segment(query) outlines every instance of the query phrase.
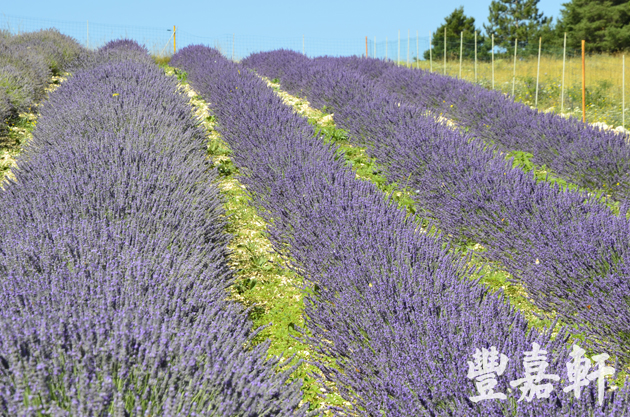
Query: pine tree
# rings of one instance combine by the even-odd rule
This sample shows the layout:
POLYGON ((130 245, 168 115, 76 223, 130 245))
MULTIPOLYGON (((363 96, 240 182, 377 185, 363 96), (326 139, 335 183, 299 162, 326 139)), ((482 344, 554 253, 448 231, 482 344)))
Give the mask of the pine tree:
POLYGON ((581 48, 581 39, 586 40, 586 49, 590 52, 616 52, 630 50, 630 1, 612 0, 573 0, 564 4, 561 13, 561 17, 556 27, 557 37, 561 37, 567 32, 567 47, 576 48, 581 48))
MULTIPOLYGON (((454 10, 450 15, 445 18, 445 22, 437 28, 436 32, 432 34, 433 59, 438 60, 442 58, 444 53, 444 30, 446 27, 447 47, 447 55, 450 59, 459 58, 460 46, 460 36, 463 31, 464 52, 463 55, 465 59, 474 59, 474 48, 475 30, 478 34, 477 39, 478 58, 482 59, 488 55, 490 50, 490 43, 486 38, 479 34, 479 30, 475 26, 475 19, 472 17, 466 17, 463 6, 454 10)), ((424 58, 429 60, 429 50, 424 51, 424 58)))
POLYGON ((538 11, 538 4, 540 0, 493 0, 489 8, 488 25, 483 25, 488 37, 494 34, 495 40, 495 45, 508 49, 513 48, 514 43, 517 38, 519 43, 529 44, 531 46, 535 44, 537 50, 539 36, 549 36, 551 29, 552 17, 544 17, 543 13, 538 11))

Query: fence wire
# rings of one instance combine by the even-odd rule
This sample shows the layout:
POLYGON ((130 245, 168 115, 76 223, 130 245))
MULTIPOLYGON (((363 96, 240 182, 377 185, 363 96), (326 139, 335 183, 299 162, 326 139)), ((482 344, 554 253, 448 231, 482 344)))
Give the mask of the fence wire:
MULTIPOLYGON (((536 102, 541 109, 575 113, 581 110, 582 84, 582 64, 581 49, 566 48, 542 44, 540 50, 540 66, 538 62, 539 43, 518 42, 516 46, 516 60, 514 56, 514 46, 503 48, 495 45, 493 58, 491 45, 484 45, 480 36, 477 44, 468 40, 472 37, 446 37, 446 50, 444 46, 444 36, 435 41, 430 53, 431 36, 420 37, 413 33, 401 31, 399 37, 378 39, 369 37, 364 40, 364 56, 391 61, 403 66, 409 66, 462 78, 511 95, 513 91, 516 99, 532 105, 536 102), (538 77, 538 95, 535 91, 538 77)), ((623 98, 629 93, 623 79, 623 55, 588 54, 585 58, 587 119, 605 122, 614 125, 621 125, 624 118, 622 111, 623 98)), ((491 43, 490 39, 485 38, 486 43, 491 43)))
MULTIPOLYGON (((503 48, 495 46, 494 62, 488 45, 483 46, 480 35, 475 59, 475 43, 470 41, 471 35, 446 38, 446 60, 444 54, 443 36, 430 50, 431 38, 409 30, 400 32, 392 37, 357 36, 353 39, 316 39, 302 36, 284 37, 241 35, 237 33, 212 36, 199 36, 182 27, 176 30, 176 46, 178 50, 190 44, 203 44, 220 49, 226 57, 238 61, 253 53, 283 48, 306 54, 310 57, 325 55, 334 56, 360 56, 393 61, 399 64, 433 71, 464 79, 514 95, 517 100, 533 103, 536 92, 536 79, 538 71, 538 41, 533 44, 518 42, 515 68, 513 47, 503 48)), ((173 27, 141 27, 11 16, 0 16, 0 27, 14 34, 54 27, 62 33, 71 36, 90 49, 95 49, 114 39, 129 38, 145 45, 152 54, 165 57, 173 54, 173 27)), ((557 111, 581 106, 581 50, 567 49, 563 72, 563 48, 542 44, 537 105, 544 109, 553 108, 557 111)), ((623 116, 621 109, 625 85, 622 80, 622 56, 591 55, 586 58, 587 101, 600 120, 619 124, 623 116), (620 107, 616 113, 602 114, 607 107, 620 107)))
MULTIPOLYGON (((240 60, 255 52, 273 50, 282 48, 296 51, 312 57, 322 55, 339 56, 362 55, 364 47, 359 36, 355 39, 320 39, 301 36, 291 37, 277 37, 253 35, 241 35, 237 33, 212 36, 200 36, 190 32, 185 28, 178 28, 176 30, 176 46, 177 50, 192 44, 202 44, 218 48, 229 58, 236 60, 240 60)), ((3 14, 0 28, 7 30, 12 33, 30 32, 53 27, 61 32, 74 38, 83 45, 91 49, 95 49, 112 40, 125 38, 135 40, 139 43, 145 45, 152 54, 162 56, 168 56, 173 54, 173 27, 139 27, 103 24, 87 21, 83 22, 43 19, 15 16, 8 16, 3 14)))

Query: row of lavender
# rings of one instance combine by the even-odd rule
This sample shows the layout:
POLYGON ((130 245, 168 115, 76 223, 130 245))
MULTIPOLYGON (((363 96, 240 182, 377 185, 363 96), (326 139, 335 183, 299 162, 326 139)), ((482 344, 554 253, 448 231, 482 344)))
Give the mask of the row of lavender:
POLYGON ((305 316, 308 332, 304 337, 319 352, 334 360, 335 366, 318 364, 328 379, 334 381, 344 397, 353 402, 358 415, 386 416, 465 415, 469 416, 562 415, 622 416, 630 406, 630 386, 606 394, 601 406, 598 402, 598 391, 593 386, 585 387, 580 398, 561 389, 549 390, 549 397, 528 403, 515 388, 526 367, 519 359, 539 343, 548 354, 549 368, 563 375, 562 382, 569 384, 565 364, 571 361, 571 354, 564 344, 566 331, 561 328, 557 339, 530 329, 521 315, 506 305, 501 297, 487 292, 482 286, 467 279, 466 260, 449 255, 440 238, 421 232, 392 201, 386 200, 373 184, 357 180, 336 154, 334 146, 326 146, 306 120, 293 113, 262 81, 243 66, 224 59, 218 51, 201 46, 183 48, 170 62, 187 72, 189 83, 208 101, 219 121, 221 135, 233 149, 233 160, 243 173, 241 179, 271 225, 270 235, 276 249, 291 259, 306 279, 305 316), (503 355, 495 386, 473 381, 471 374, 475 349, 490 349, 493 345, 503 355), (494 397, 478 398, 495 390, 494 397))
POLYGON ((398 98, 358 72, 347 68, 343 59, 323 58, 312 60, 291 51, 277 51, 249 56, 243 63, 270 77, 280 77, 283 87, 292 93, 305 95, 316 108, 326 106, 334 115, 337 126, 348 130, 354 142, 369 147, 369 152, 387 167, 388 178, 415 189, 414 198, 432 218, 438 219, 441 229, 457 238, 477 242, 487 249, 482 255, 491 260, 500 262, 514 277, 520 280, 536 303, 548 311, 555 310, 566 323, 579 325, 578 331, 590 334, 595 345, 613 351, 625 361, 630 360, 630 244, 630 222, 623 216, 614 216, 607 207, 585 193, 564 190, 547 182, 537 182, 532 175, 515 168, 480 140, 452 130, 425 114, 422 108, 398 102, 398 98))
POLYGON ((424 70, 420 71, 395 66, 394 64, 372 59, 349 58, 343 60, 346 66, 356 70, 397 96, 402 101, 441 114, 455 121, 476 137, 500 146, 504 150, 522 150, 533 154, 533 163, 545 165, 555 172, 582 187, 590 189, 603 189, 615 199, 622 200, 630 197, 630 148, 627 135, 585 124, 575 118, 568 119, 552 113, 543 113, 499 92, 488 90, 478 85, 424 70))
POLYGON ((51 75, 61 75, 81 55, 87 53, 75 40, 52 29, 13 35, 5 31, 0 31, 0 133, 6 129, 6 122, 16 118, 19 113, 28 111, 45 96, 45 90, 50 80, 51 75))
POLYGON ((224 232, 225 220, 215 174, 205 158, 204 134, 176 83, 151 62, 146 50, 127 40, 112 43, 83 61, 84 70, 76 72, 44 103, 32 141, 19 159, 14 179, 0 194, 0 416, 141 416, 151 415, 174 416, 247 416, 306 415, 306 406, 296 411, 302 397, 299 384, 285 385, 292 369, 278 374, 278 359, 266 360, 266 344, 247 349, 253 331, 244 311, 236 304, 225 301, 233 277, 226 260, 228 236, 224 232))

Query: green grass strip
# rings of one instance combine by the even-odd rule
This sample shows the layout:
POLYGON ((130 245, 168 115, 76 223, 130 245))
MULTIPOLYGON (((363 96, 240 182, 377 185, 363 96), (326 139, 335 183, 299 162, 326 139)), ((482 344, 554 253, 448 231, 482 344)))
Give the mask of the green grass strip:
MULTIPOLYGON (((186 74, 164 64, 165 74, 177 76, 183 89, 188 92, 196 114, 201 120, 208 133, 207 137, 208 155, 220 174, 219 188, 225 199, 225 206, 228 223, 227 230, 233 237, 228 247, 230 251, 230 265, 235 272, 236 280, 230 291, 229 298, 237 301, 249 309, 249 316, 255 328, 267 326, 252 340, 254 346, 269 339, 268 357, 296 355, 287 366, 293 365, 299 360, 318 361, 334 367, 334 361, 318 354, 299 340, 300 334, 297 329, 304 329, 303 279, 287 266, 287 261, 275 252, 268 238, 267 224, 259 215, 246 189, 237 179, 239 171, 230 158, 232 151, 216 131, 217 122, 204 100, 187 86, 186 74)), ((317 381, 318 367, 304 362, 292 375, 290 380, 303 379, 304 402, 309 402, 311 410, 331 406, 352 406, 336 392, 333 382, 326 381, 329 391, 317 381)))

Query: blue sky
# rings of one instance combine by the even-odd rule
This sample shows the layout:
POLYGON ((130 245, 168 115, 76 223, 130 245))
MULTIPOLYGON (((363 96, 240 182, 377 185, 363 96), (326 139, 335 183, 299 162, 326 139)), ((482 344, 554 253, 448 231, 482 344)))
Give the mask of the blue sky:
MULTIPOLYGON (((178 27, 177 48, 192 43, 202 43, 221 47, 226 54, 245 55, 252 51, 287 47, 299 50, 303 48, 308 55, 345 55, 365 53, 365 36, 368 36, 371 56, 375 36, 378 56, 384 53, 384 41, 387 36, 389 55, 395 52, 399 30, 402 38, 402 55, 406 55, 408 32, 414 39, 410 41, 413 56, 416 48, 425 49, 430 35, 456 7, 463 6, 466 15, 474 17, 479 28, 487 21, 490 0, 476 1, 447 0, 429 1, 391 0, 387 2, 368 0, 361 1, 325 0, 314 2, 288 1, 251 1, 247 0, 212 2, 189 0, 185 2, 165 1, 130 1, 110 0, 106 2, 67 0, 61 2, 24 0, 4 2, 0 9, 0 24, 27 31, 53 26, 86 44, 88 35, 93 46, 113 38, 132 37, 154 50, 171 50, 173 45, 169 42, 172 32, 166 31, 174 25, 178 27), (420 39, 414 40, 417 32, 420 39)), ((547 16, 559 17, 563 0, 540 0, 539 9, 547 16)))

